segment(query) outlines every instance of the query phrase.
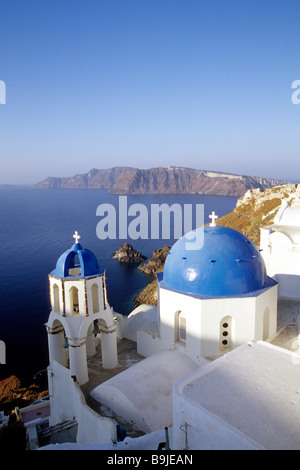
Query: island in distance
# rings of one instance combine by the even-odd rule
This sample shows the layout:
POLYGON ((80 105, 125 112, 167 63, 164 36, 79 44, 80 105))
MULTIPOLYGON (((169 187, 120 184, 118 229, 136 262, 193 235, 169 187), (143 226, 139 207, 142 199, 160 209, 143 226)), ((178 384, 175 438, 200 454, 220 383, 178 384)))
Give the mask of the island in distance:
POLYGON ((48 177, 44 180, 36 185, 35 188, 42 189, 90 189, 107 190, 113 194, 205 194, 240 197, 248 190, 258 188, 262 191, 268 188, 288 183, 285 181, 260 177, 240 175, 196 169, 172 166, 167 168, 160 167, 148 169, 141 169, 130 167, 122 167, 118 166, 108 169, 93 169, 84 174, 80 174, 70 177, 48 177))

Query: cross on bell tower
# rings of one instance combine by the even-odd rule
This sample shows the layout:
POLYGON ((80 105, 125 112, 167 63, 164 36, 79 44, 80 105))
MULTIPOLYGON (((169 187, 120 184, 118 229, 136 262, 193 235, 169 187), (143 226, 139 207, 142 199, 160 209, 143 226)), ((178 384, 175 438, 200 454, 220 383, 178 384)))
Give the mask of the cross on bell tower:
POLYGON ((81 238, 78 232, 79 231, 75 231, 74 235, 73 236, 74 240, 75 238, 75 243, 77 244, 79 243, 79 239, 81 238))
POLYGON ((215 221, 218 217, 215 213, 214 210, 210 216, 209 214, 209 218, 212 219, 212 223, 211 221, 210 226, 215 226, 217 225, 215 221))

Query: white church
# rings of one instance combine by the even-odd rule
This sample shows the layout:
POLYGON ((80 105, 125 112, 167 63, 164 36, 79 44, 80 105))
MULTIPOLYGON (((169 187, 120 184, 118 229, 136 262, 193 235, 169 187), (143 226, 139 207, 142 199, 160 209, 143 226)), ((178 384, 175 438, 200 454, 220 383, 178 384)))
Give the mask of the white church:
POLYGON ((196 230, 204 230, 203 245, 197 250, 188 250, 184 236, 174 244, 166 260, 163 273, 158 275, 158 305, 141 305, 127 317, 115 312, 107 299, 105 268, 98 265, 95 255, 81 245, 79 233, 75 232, 73 246, 60 256, 53 271, 48 275, 51 310, 47 325, 49 352, 48 380, 50 400, 50 427, 72 421, 77 423, 76 448, 139 449, 151 442, 154 451, 167 431, 170 448, 174 450, 219 449, 300 449, 300 360, 299 347, 294 351, 272 344, 278 333, 278 302, 281 297, 300 303, 300 205, 297 199, 293 206, 282 205, 272 226, 262 229, 260 250, 242 233, 218 225, 214 215, 210 225, 196 230), (125 368, 121 351, 123 342, 132 346, 136 354, 131 361, 129 352, 125 368), (120 425, 125 432, 134 429, 137 437, 119 438, 120 425))

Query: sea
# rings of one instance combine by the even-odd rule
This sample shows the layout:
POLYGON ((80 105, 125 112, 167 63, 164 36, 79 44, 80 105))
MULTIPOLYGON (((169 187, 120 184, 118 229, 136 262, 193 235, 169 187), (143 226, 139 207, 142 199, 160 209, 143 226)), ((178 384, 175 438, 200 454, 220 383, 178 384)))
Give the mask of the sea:
MULTIPOLYGON (((133 239, 129 237, 120 239, 118 229, 115 238, 100 239, 96 229, 102 219, 97 209, 105 204, 115 208, 117 214, 120 207, 120 196, 111 194, 104 190, 38 189, 28 186, 1 185, 0 190, 0 341, 5 344, 5 361, 0 361, 0 380, 15 374, 21 381, 24 386, 32 384, 36 379, 48 367, 48 345, 45 325, 50 312, 48 274, 55 268, 58 257, 74 244, 73 234, 77 230, 81 237, 80 242, 84 248, 91 249, 96 256, 100 265, 106 268, 108 300, 114 311, 127 315, 134 309, 133 298, 153 279, 137 269, 137 264, 125 264, 111 258, 111 254, 126 241, 148 258, 152 256, 153 250, 167 245, 172 246, 176 241, 171 219, 171 227, 169 238, 164 238, 161 232, 158 239, 152 239, 149 223, 149 237, 133 239)), ((134 204, 141 204, 147 208, 150 222, 151 209, 154 204, 179 204, 183 212, 187 204, 194 209, 198 205, 203 205, 204 213, 204 223, 211 222, 209 215, 214 211, 220 217, 232 211, 236 204, 237 198, 211 195, 163 195, 127 195, 126 202, 129 209, 134 204)), ((128 217, 128 224, 135 217, 128 217)))

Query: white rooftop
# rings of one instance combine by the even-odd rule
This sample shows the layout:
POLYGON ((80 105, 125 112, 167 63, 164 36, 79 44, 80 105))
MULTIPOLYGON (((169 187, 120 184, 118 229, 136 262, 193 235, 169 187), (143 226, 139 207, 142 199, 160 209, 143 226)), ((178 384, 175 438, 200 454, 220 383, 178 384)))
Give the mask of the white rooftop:
POLYGON ((91 396, 99 403, 108 407, 118 415, 132 423, 139 429, 147 433, 163 429, 172 425, 173 412, 172 408, 173 394, 173 385, 178 379, 198 368, 191 359, 177 351, 161 351, 129 368, 98 386, 91 391, 91 396))
POLYGON ((209 414, 224 424, 224 430, 229 427, 236 430, 265 449, 300 449, 300 355, 274 345, 259 341, 243 345, 213 362, 190 374, 176 384, 176 392, 192 406, 203 410, 204 414, 209 414))

